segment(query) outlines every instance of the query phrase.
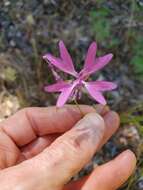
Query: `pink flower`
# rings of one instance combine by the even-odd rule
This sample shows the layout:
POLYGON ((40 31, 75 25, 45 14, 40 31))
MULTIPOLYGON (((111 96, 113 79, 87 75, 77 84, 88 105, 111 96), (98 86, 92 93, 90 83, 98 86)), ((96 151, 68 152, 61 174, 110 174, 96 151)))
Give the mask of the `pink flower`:
POLYGON ((88 82, 86 81, 90 75, 101 69, 107 64, 109 63, 113 56, 112 54, 108 54, 104 56, 96 58, 96 54, 97 46, 95 42, 91 43, 86 56, 84 66, 82 70, 78 73, 75 69, 70 55, 63 42, 61 41, 59 42, 60 58, 54 57, 53 55, 49 54, 44 55, 43 58, 52 65, 62 71, 71 75, 76 79, 72 81, 66 81, 60 80, 56 83, 48 86, 45 86, 45 91, 50 92, 60 92, 59 99, 58 97, 57 103, 57 107, 61 107, 66 103, 68 99, 72 96, 83 87, 85 87, 88 92, 91 96, 93 98, 99 103, 103 104, 104 105, 106 104, 106 100, 102 94, 105 91, 114 90, 117 86, 116 84, 111 82, 105 81, 90 81, 88 82))

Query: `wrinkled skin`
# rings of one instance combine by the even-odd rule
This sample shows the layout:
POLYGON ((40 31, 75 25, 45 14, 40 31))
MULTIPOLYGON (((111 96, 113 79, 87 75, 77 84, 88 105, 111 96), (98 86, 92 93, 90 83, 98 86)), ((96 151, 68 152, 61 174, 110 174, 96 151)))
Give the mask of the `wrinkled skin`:
POLYGON ((97 105, 96 110, 89 106, 80 106, 84 115, 81 115, 77 107, 75 106, 68 106, 58 109, 54 107, 44 108, 26 108, 21 110, 11 117, 0 123, 0 184, 0 190, 7 190, 68 190, 115 190, 123 184, 133 172, 136 164, 136 159, 133 153, 128 149, 111 161, 95 168, 91 174, 75 182, 68 183, 72 176, 73 176, 84 167, 96 152, 102 147, 118 128, 119 124, 119 118, 117 113, 110 111, 108 107, 97 105))

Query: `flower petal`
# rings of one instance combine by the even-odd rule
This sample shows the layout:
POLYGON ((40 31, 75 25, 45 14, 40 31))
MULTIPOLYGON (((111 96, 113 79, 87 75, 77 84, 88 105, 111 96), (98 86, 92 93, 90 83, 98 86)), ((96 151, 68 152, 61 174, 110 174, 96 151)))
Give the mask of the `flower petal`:
POLYGON ((97 46, 96 42, 92 42, 88 49, 88 50, 85 60, 84 68, 82 69, 86 70, 87 69, 88 70, 92 67, 95 62, 95 58, 96 54, 97 46))
POLYGON ((113 56, 113 54, 109 53, 111 54, 108 54, 104 56, 97 58, 95 58, 94 64, 93 64, 89 67, 85 69, 84 68, 81 72, 83 77, 89 76, 91 74, 101 69, 107 64, 109 63, 113 56))
POLYGON ((84 83, 87 90, 91 96, 92 97, 99 103, 103 105, 106 105, 106 101, 104 97, 100 91, 94 90, 96 89, 92 86, 94 85, 91 85, 87 82, 84 83))
POLYGON ((59 69, 64 72, 70 74, 74 76, 77 76, 77 72, 75 70, 73 65, 72 60, 65 46, 64 47, 64 43, 61 41, 60 40, 59 46, 61 58, 54 57, 53 55, 49 54, 49 53, 43 56, 43 59, 50 62, 52 64, 59 69))
POLYGON ((113 56, 114 55, 110 53, 108 54, 103 56, 95 59, 95 65, 93 69, 93 72, 92 73, 101 69, 107 64, 110 62, 113 56))
POLYGON ((53 56, 54 55, 52 55, 48 53, 49 54, 44 55, 43 58, 44 60, 48 62, 48 61, 57 68, 65 72, 66 72, 66 69, 61 59, 53 56))
POLYGON ((88 85, 92 86, 92 88, 96 91, 107 91, 112 90, 117 88, 117 84, 113 83, 114 82, 102 81, 91 81, 93 82, 88 82, 88 85))
POLYGON ((56 83, 51 85, 45 86, 44 89, 46 92, 61 92, 63 88, 69 87, 69 84, 67 82, 63 81, 60 81, 56 83))
POLYGON ((74 68, 73 62, 71 57, 63 42, 64 41, 60 41, 59 43, 60 55, 62 60, 70 72, 75 74, 76 72, 74 68))
POLYGON ((60 95, 59 96, 57 103, 57 107, 61 107, 66 103, 68 99, 71 95, 73 91, 73 90, 77 84, 76 80, 74 83, 63 89, 60 95))

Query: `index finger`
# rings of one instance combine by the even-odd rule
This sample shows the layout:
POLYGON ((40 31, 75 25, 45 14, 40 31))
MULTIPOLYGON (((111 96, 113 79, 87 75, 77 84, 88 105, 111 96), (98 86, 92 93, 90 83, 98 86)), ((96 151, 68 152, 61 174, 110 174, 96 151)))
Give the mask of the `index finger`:
MULTIPOLYGON (((62 133, 70 129, 76 122, 82 118, 82 116, 77 106, 71 105, 67 105, 69 106, 64 106, 63 108, 57 109, 57 108, 53 106, 46 108, 34 107, 28 108, 24 108, 24 109, 19 111, 11 117, 0 123, 1 128, 18 146, 22 146, 27 144, 37 138, 37 136, 41 136, 49 134, 58 133, 62 133)), ((91 107, 92 106, 80 105, 81 108, 84 115, 85 114, 95 111, 96 110, 91 107)))

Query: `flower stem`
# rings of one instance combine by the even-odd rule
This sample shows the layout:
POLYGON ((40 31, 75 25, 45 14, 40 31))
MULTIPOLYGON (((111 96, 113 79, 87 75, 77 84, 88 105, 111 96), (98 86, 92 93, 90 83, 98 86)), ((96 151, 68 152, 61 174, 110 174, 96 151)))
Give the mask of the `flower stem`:
POLYGON ((81 108, 80 107, 80 106, 75 98, 74 101, 79 110, 80 113, 83 117, 84 115, 84 114, 81 108))
POLYGON ((94 103, 93 106, 92 106, 95 111, 96 111, 96 107, 94 103))

